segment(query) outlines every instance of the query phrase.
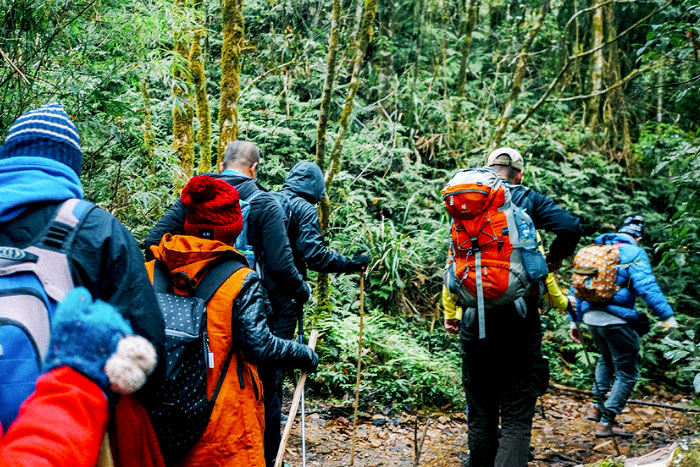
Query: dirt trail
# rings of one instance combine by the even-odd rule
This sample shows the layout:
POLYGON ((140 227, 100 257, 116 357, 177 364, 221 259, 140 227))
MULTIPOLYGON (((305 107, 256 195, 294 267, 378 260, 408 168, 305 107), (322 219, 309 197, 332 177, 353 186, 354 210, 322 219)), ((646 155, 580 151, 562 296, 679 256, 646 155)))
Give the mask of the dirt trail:
MULTIPOLYGON (((530 466, 553 466, 564 467, 593 462, 615 454, 612 442, 608 439, 596 439, 593 434, 595 423, 584 419, 588 399, 575 395, 548 393, 541 400, 546 419, 542 417, 539 403, 531 441, 535 449, 536 459, 530 466)), ((390 414, 363 415, 358 426, 355 465, 359 467, 390 466, 410 467, 414 465, 414 417, 406 414, 396 415, 390 414)), ((318 401, 309 401, 307 405, 306 440, 307 466, 344 467, 350 464, 352 425, 351 410, 324 404, 318 401)), ((619 441, 622 454, 637 456, 654 450, 679 438, 696 435, 700 427, 700 417, 696 414, 686 414, 671 410, 651 407, 631 406, 618 418, 624 429, 636 432, 633 440, 619 441)), ((420 459, 420 466, 447 467, 462 466, 467 443, 467 429, 463 413, 441 414, 433 413, 420 459)), ((285 457, 285 466, 301 467, 301 445, 299 424, 295 423, 285 457)), ((425 416, 421 414, 418 432, 420 438, 425 416)))

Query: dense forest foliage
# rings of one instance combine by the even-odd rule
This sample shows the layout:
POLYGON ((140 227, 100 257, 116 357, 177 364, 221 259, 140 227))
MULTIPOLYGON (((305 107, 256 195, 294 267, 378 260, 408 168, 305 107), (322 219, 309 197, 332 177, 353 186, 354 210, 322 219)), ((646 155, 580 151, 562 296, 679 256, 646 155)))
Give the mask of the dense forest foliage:
MULTIPOLYGON (((321 208, 329 244, 346 255, 365 247, 372 256, 367 284, 363 400, 408 407, 462 405, 458 344, 443 331, 439 295, 448 239, 448 221, 439 192, 455 168, 479 166, 495 145, 510 145, 522 152, 527 163, 524 184, 549 196, 581 218, 586 234, 582 245, 619 224, 626 215, 637 212, 647 217, 647 250, 661 286, 678 315, 681 329, 668 336, 655 329, 644 339, 641 392, 660 385, 688 393, 700 391, 700 201, 700 137, 697 118, 700 105, 700 1, 694 0, 181 0, 0 0, 0 139, 17 116, 34 106, 58 100, 68 111, 82 135, 84 195, 118 217, 140 241, 169 206, 188 177, 214 169, 223 145, 236 137, 254 142, 261 150, 260 181, 271 190, 280 190, 286 172, 299 160, 317 160, 327 173, 328 198, 321 208)), ((357 275, 319 278, 315 303, 307 308, 309 325, 320 329, 322 364, 311 385, 316 394, 349 401, 356 371, 359 292, 357 275)), ((545 348, 555 380, 582 386, 591 383, 580 347, 567 338, 567 316, 545 311, 545 348)), ((570 283, 570 262, 557 274, 563 287, 570 283)))

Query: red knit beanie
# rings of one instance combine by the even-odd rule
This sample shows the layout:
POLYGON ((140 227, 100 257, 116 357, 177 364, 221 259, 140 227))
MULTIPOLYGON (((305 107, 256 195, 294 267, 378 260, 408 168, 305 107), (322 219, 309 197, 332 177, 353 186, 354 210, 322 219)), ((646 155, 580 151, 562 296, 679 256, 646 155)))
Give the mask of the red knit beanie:
POLYGON ((244 226, 239 202, 239 195, 236 189, 226 182, 206 176, 198 176, 191 179, 182 191, 181 199, 187 211, 185 225, 185 234, 197 237, 216 240, 232 245, 244 226))

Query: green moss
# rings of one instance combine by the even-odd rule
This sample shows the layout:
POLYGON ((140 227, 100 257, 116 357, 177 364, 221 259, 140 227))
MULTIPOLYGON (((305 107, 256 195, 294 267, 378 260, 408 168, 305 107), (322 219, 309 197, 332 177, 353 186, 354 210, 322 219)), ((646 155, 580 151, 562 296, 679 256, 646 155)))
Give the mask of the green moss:
POLYGON ((219 138, 217 164, 222 161, 225 148, 228 143, 236 140, 238 131, 238 110, 237 105, 240 89, 241 54, 245 39, 244 30, 244 19, 242 13, 242 0, 223 0, 222 7, 222 23, 223 41, 221 57, 221 92, 219 118, 220 140, 219 138))

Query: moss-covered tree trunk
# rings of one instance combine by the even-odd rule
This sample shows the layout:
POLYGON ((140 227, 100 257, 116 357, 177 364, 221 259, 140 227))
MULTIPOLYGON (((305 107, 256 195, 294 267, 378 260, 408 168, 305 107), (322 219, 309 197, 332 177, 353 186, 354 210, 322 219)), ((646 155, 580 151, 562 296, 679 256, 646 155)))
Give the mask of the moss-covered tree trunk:
POLYGON ((549 9, 549 0, 545 0, 543 3, 534 25, 532 27, 528 33, 519 54, 518 59, 513 78, 510 95, 506 102, 496 130, 492 139, 492 145, 499 146, 503 135, 512 116, 515 105, 522 90, 522 82, 528 62, 527 58, 532 44, 543 23, 545 17, 549 9))
POLYGON ((604 10, 600 4, 594 10, 591 26, 592 30, 592 48, 597 50, 592 54, 590 69, 591 95, 593 95, 586 104, 585 121, 588 128, 595 130, 599 124, 600 102, 601 99, 599 94, 603 87, 604 59, 604 52, 602 48, 604 41, 605 30, 604 25, 604 10))
POLYGON ((323 170, 325 170, 326 140, 327 128, 330 111, 332 93, 335 78, 339 33, 339 22, 342 11, 342 5, 341 0, 333 0, 331 15, 331 25, 330 29, 328 51, 326 65, 326 74, 322 93, 317 130, 316 151, 316 164, 323 170))
MULTIPOLYGON (((373 36, 373 25, 377 8, 377 0, 365 0, 363 17, 355 46, 351 79, 349 84, 344 107, 339 123, 339 130, 330 155, 329 166, 325 176, 326 194, 320 204, 319 210, 321 229, 326 232, 329 224, 330 212, 330 204, 328 193, 331 189, 335 175, 340 171, 342 157, 343 142, 349 128, 350 117, 352 113, 354 102, 359 86, 359 82, 367 47, 373 36)), ((319 274, 316 292, 318 309, 330 309, 330 295, 329 278, 327 274, 319 274)))
POLYGON ((217 164, 222 161, 226 145, 237 139, 238 129, 238 112, 237 105, 240 89, 241 54, 244 48, 244 19, 242 13, 242 0, 222 0, 222 24, 223 40, 221 56, 221 91, 219 117, 219 126, 220 134, 218 148, 217 164))
POLYGON ((461 1, 464 5, 463 14, 465 18, 463 32, 463 36, 460 47, 461 51, 459 76, 457 90, 458 97, 464 97, 465 93, 468 68, 468 58, 472 41, 472 35, 478 20, 479 4, 479 0, 469 0, 468 7, 465 0, 461 1))
POLYGON ((201 174, 209 172, 211 168, 211 115, 206 86, 206 78, 203 54, 201 44, 203 33, 205 30, 204 25, 206 12, 204 8, 204 4, 202 0, 197 0, 194 6, 196 10, 201 10, 202 15, 201 26, 196 29, 190 51, 190 68, 194 89, 196 105, 196 116, 199 123, 199 128, 195 138, 200 147, 199 162, 197 172, 201 174))
POLYGON ((140 86, 141 92, 144 102, 143 140, 147 155, 147 164, 149 173, 154 174, 155 172, 155 133, 153 128, 151 107, 146 78, 144 76, 141 81, 140 86))
MULTIPOLYGON (((175 177, 175 192, 179 193, 193 173, 194 159, 194 138, 193 124, 194 110, 192 106, 190 95, 190 77, 186 65, 188 58, 188 49, 185 31, 180 27, 176 27, 174 42, 175 61, 173 68, 174 79, 173 94, 174 99, 173 112, 173 150, 177 155, 180 166, 180 171, 175 177)), ((175 0, 174 5, 176 12, 182 5, 182 0, 175 0)), ((185 12, 178 12, 179 15, 185 12)))

